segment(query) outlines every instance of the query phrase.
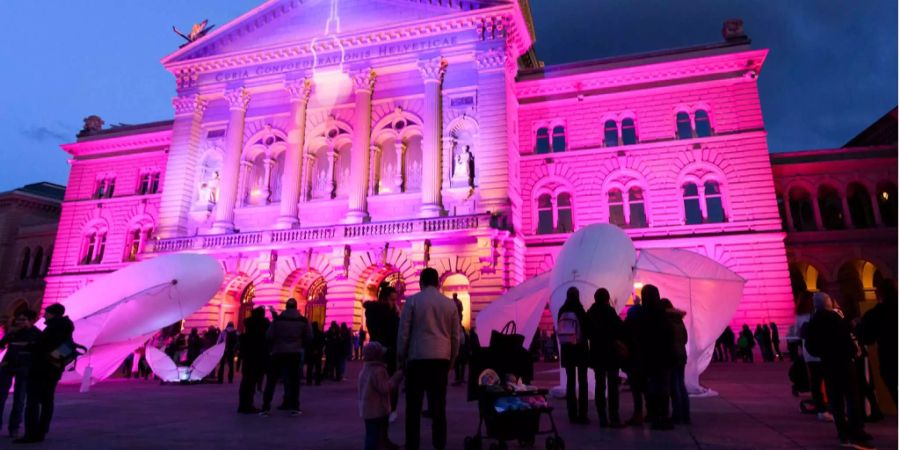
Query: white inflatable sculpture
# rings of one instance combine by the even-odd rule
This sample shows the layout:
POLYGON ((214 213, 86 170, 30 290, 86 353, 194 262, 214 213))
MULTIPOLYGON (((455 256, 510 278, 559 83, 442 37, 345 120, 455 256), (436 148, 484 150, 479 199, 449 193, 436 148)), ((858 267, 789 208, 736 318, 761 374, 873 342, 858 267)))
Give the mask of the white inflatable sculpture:
POLYGON ((161 350, 151 346, 147 346, 145 355, 147 362, 154 374, 164 382, 197 382, 202 380, 214 370, 224 355, 225 343, 222 342, 208 349, 198 356, 190 366, 179 366, 161 350))
MULTIPOLYGON (((480 340, 487 345, 492 330, 499 330, 510 320, 515 320, 520 334, 525 335, 527 348, 536 331, 538 323, 548 300, 552 317, 556 317, 569 287, 578 287, 582 304, 587 309, 593 304, 593 293, 602 286, 610 292, 611 302, 617 312, 622 312, 632 295, 636 281, 642 284, 653 284, 659 287, 662 297, 669 298, 675 307, 686 311, 685 324, 688 330, 688 362, 685 375, 688 391, 695 395, 710 394, 699 383, 699 376, 708 366, 716 339, 731 319, 742 297, 744 280, 724 266, 709 258, 689 251, 666 249, 642 249, 640 258, 636 258, 636 251, 630 238, 618 227, 606 224, 597 224, 580 229, 566 241, 551 272, 540 275, 512 289, 482 310, 477 317, 477 328, 480 340)), ((593 376, 589 375, 590 391, 593 392, 593 376)), ((564 373, 560 373, 560 380, 564 385, 564 373)))
MULTIPOLYGON (((141 346, 157 331, 189 316, 204 306, 221 286, 224 276, 222 266, 212 257, 196 254, 172 254, 137 263, 97 279, 61 302, 66 308, 66 314, 75 324, 74 341, 88 348, 86 354, 78 358, 74 371, 65 372, 62 383, 83 383, 83 388, 92 383, 103 380, 114 372, 129 353, 141 346)), ((43 323, 39 321, 38 326, 43 328, 43 323)))

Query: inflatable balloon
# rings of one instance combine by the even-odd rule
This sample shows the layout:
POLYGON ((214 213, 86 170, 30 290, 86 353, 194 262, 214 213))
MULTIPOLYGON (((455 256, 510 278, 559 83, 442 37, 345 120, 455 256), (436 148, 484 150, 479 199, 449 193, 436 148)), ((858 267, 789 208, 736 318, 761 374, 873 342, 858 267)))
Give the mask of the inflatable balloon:
MULTIPOLYGON (((554 322, 560 308, 564 302, 568 288, 574 286, 579 290, 581 302, 587 310, 593 303, 594 292, 600 288, 606 288, 610 294, 610 302, 619 313, 630 297, 633 289, 633 270, 636 260, 636 253, 632 241, 619 227, 608 224, 594 224, 576 231, 564 244, 558 256, 550 277, 550 309, 554 322)), ((594 376, 589 372, 589 390, 593 394, 594 384, 594 376)), ((560 370, 560 382, 564 385, 565 372, 560 370)))

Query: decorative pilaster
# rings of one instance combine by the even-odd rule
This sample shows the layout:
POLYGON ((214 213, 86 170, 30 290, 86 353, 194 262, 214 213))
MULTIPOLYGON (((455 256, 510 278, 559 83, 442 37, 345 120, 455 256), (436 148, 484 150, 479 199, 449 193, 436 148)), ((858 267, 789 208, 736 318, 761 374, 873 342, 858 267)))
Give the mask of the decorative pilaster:
POLYGON ((161 201, 158 234, 160 238, 169 238, 186 235, 189 212, 196 186, 196 167, 200 158, 201 123, 207 102, 197 95, 175 97, 172 102, 175 111, 175 115, 161 201))
POLYGON ((787 229, 784 231, 796 231, 790 206, 790 198, 789 193, 784 193, 786 194, 782 194, 782 202, 785 216, 786 220, 787 229))
POLYGON ((242 207, 246 206, 247 192, 249 189, 247 185, 251 180, 250 179, 253 167, 253 161, 241 160, 240 165, 240 169, 238 179, 238 188, 237 192, 236 207, 242 207))
POLYGON ((869 195, 872 211, 872 215, 875 221, 875 227, 884 227, 881 215, 880 206, 878 200, 878 195, 880 195, 877 189, 870 189, 866 188, 868 192, 874 192, 875 195, 869 195))
POLYGON ((367 69, 353 77, 356 100, 355 111, 355 119, 350 158, 351 170, 348 194, 348 211, 345 219, 345 223, 360 223, 368 221, 367 202, 367 194, 369 170, 369 145, 371 138, 371 102, 376 76, 375 70, 367 69))
POLYGON ((225 98, 229 104, 229 123, 225 138, 225 156, 223 163, 222 185, 219 201, 216 207, 216 213, 213 228, 214 233, 234 232, 234 211, 238 190, 239 170, 243 144, 243 138, 246 112, 250 101, 250 93, 242 87, 237 89, 226 91, 225 98))
POLYGON ((814 214, 814 218, 816 229, 820 231, 825 229, 823 223, 818 199, 814 197, 811 201, 813 208, 814 214))
POLYGON ((442 178, 442 147, 441 143, 442 126, 441 86, 448 63, 441 56, 432 60, 420 61, 418 65, 424 82, 423 138, 422 143, 423 158, 422 179, 422 203, 420 209, 420 217, 437 217, 445 214, 441 198, 442 178))
POLYGON ((405 192, 405 182, 407 175, 407 169, 405 160, 406 144, 399 138, 394 142, 395 148, 395 156, 397 163, 397 167, 394 176, 393 185, 394 183, 394 192, 397 193, 405 192))
POLYGON ((315 162, 315 155, 305 152, 302 159, 303 165, 303 169, 301 172, 302 183, 301 181, 301 198, 305 201, 311 200, 312 192, 312 183, 314 174, 312 173, 315 162))
POLYGON ((370 183, 370 195, 378 195, 378 186, 381 175, 381 149, 376 145, 370 145, 370 164, 371 168, 370 183))
POLYGON ((303 177, 303 151, 305 143, 306 121, 307 108, 311 90, 311 83, 310 79, 306 79, 290 83, 285 86, 290 96, 290 128, 287 138, 287 152, 285 156, 285 164, 282 181, 280 212, 276 228, 291 228, 299 224, 298 211, 298 204, 301 194, 301 181, 303 177))

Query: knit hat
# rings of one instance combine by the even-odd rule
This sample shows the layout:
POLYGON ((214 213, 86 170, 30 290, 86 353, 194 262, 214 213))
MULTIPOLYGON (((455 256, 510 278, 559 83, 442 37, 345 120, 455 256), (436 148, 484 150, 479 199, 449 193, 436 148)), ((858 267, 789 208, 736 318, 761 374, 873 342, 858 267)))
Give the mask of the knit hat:
POLYGON ((365 345, 362 352, 363 358, 365 362, 381 361, 386 351, 385 347, 379 343, 374 341, 365 345))

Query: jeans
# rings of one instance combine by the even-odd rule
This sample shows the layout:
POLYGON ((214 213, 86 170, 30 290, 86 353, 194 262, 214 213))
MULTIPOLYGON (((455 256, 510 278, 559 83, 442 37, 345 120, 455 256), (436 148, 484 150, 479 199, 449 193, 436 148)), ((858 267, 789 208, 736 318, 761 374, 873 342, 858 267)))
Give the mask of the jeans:
POLYGON ((565 367, 566 379, 566 396, 569 419, 573 420, 587 419, 588 394, 587 369, 587 365, 570 365, 565 367), (578 394, 576 398, 576 372, 577 374, 578 394))
POLYGON ((224 381, 225 369, 227 365, 228 371, 228 382, 233 384, 234 372, 234 355, 226 353, 223 357, 219 365, 218 370, 217 382, 221 385, 224 381))
POLYGON ((249 411, 254 408, 254 396, 257 384, 262 380, 265 371, 263 362, 259 361, 245 361, 242 361, 242 376, 239 388, 239 402, 238 411, 249 411))
POLYGON ((43 439, 48 432, 54 409, 54 400, 56 388, 62 374, 54 371, 50 373, 44 373, 37 376, 32 375, 28 380, 26 405, 25 414, 25 437, 43 439))
POLYGON ((618 368, 606 368, 600 367, 594 369, 595 385, 595 400, 599 421, 601 425, 606 425, 610 423, 620 423, 619 408, 619 389, 620 381, 618 372, 618 368), (608 416, 607 413, 607 396, 608 398, 608 416))
POLYGON ((272 400, 277 382, 280 378, 284 377, 284 390, 285 408, 293 410, 299 410, 299 395, 300 385, 299 381, 300 369, 300 353, 280 353, 272 355, 271 364, 267 377, 263 400, 263 405, 262 409, 266 411, 270 410, 272 400))
POLYGON ((672 420, 682 423, 690 423, 690 402, 688 393, 686 389, 684 377, 685 371, 685 364, 679 364, 672 370, 670 380, 670 388, 672 403, 672 420))
POLYGON ((823 363, 824 372, 830 410, 834 418, 834 422, 840 439, 854 439, 860 437, 864 430, 863 425, 863 415, 860 409, 861 405, 859 393, 859 386, 856 375, 855 368, 852 363, 842 364, 830 364, 826 365, 823 363))
POLYGON ((365 437, 365 450, 377 450, 382 447, 382 445, 388 441, 388 436, 389 416, 384 416, 373 419, 364 419, 366 432, 365 437))
POLYGON ((446 449, 447 433, 446 401, 448 378, 450 367, 450 360, 428 359, 430 360, 413 360, 408 362, 407 367, 406 392, 406 450, 418 450, 420 446, 420 426, 423 403, 423 396, 427 394, 429 409, 432 415, 432 447, 441 450, 446 449))
POLYGON ((25 406, 27 383, 27 368, 16 369, 4 368, 0 370, 0 428, 2 428, 2 416, 10 388, 14 385, 13 406, 9 418, 8 431, 13 432, 18 431, 20 425, 22 421, 25 406))

